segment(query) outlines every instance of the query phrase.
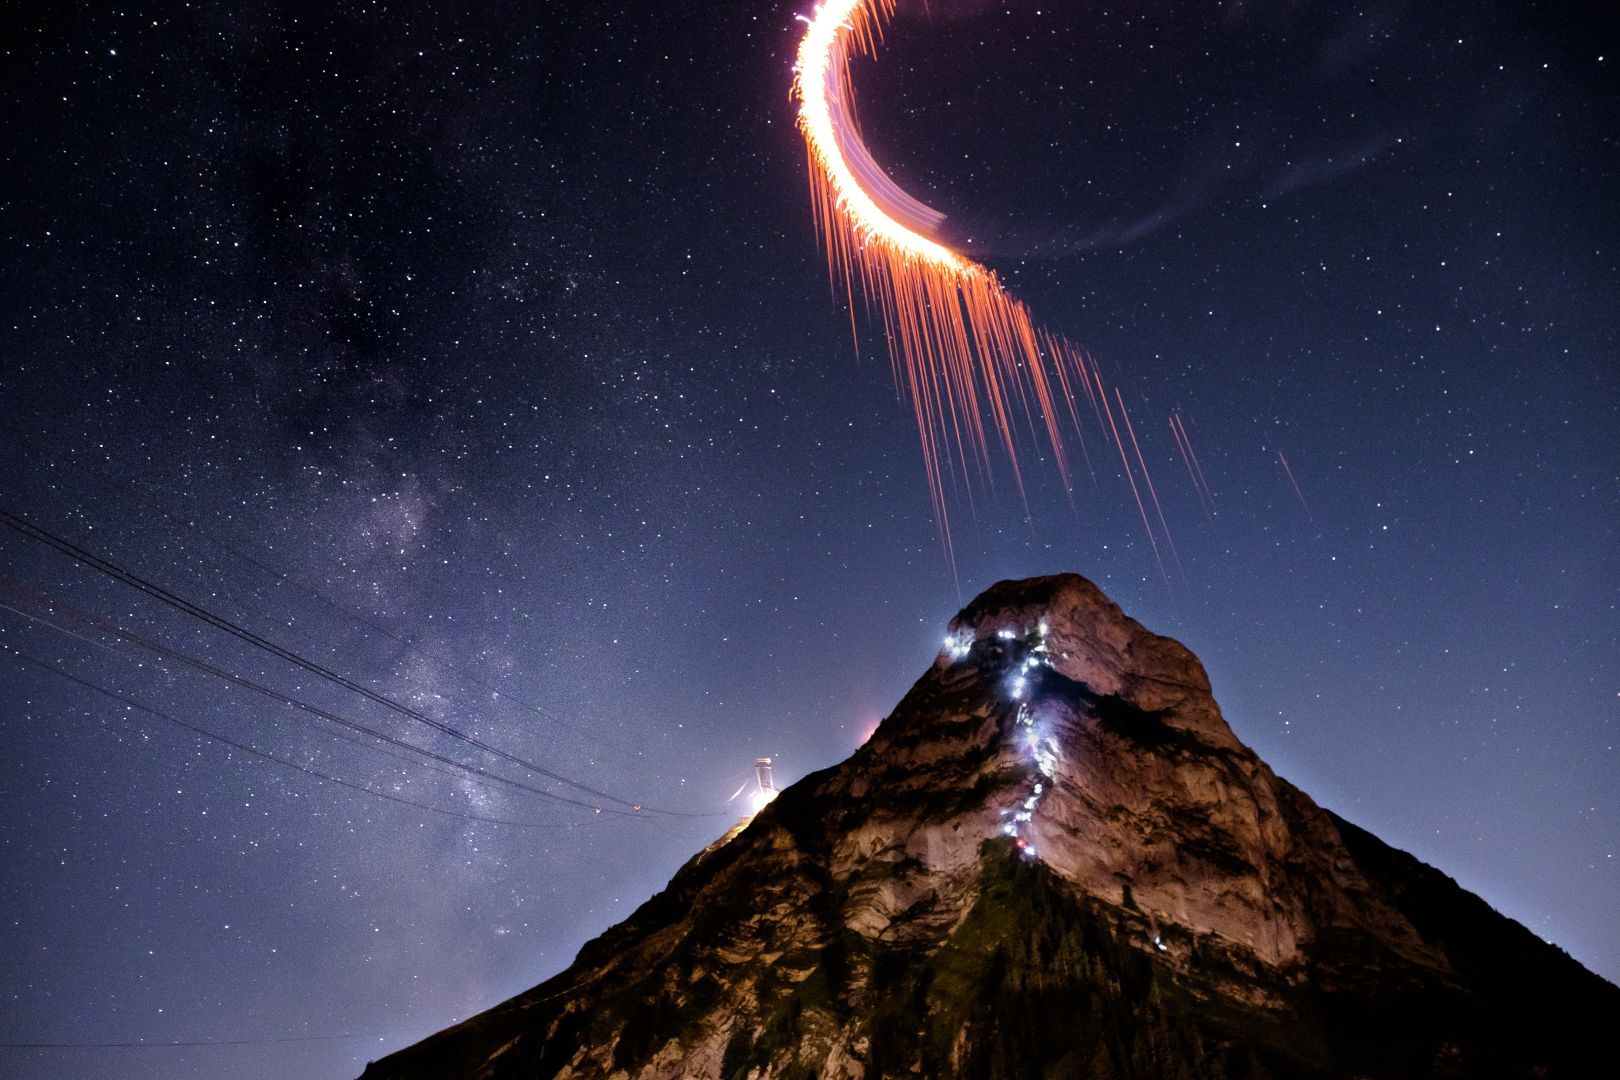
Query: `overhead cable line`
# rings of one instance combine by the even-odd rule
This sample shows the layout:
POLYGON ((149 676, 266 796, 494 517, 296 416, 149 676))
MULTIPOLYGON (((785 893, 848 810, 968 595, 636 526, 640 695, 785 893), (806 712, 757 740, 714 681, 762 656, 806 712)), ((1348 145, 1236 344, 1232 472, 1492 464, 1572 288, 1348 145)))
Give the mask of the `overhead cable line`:
MULTIPOLYGON (((384 745, 379 745, 346 735, 342 731, 322 728, 316 730, 329 737, 366 751, 385 755, 410 765, 460 779, 456 771, 390 749, 384 745)), ((54 630, 64 635, 107 652, 122 660, 131 659, 127 654, 114 647, 39 615, 0 602, 0 609, 54 630)), ((17 583, 0 579, 0 589, 25 595, 40 604, 71 609, 71 606, 32 590, 24 590, 17 583)), ((94 623, 94 619, 86 613, 79 613, 85 621, 94 623)))
POLYGON ((64 679, 134 709, 249 754, 268 760, 321 780, 396 803, 452 817, 484 823, 535 828, 569 828, 572 824, 559 822, 531 822, 491 817, 427 804, 330 775, 230 738, 179 718, 64 670, 58 666, 8 645, 0 644, 0 649, 8 651, 18 659, 49 671, 64 679))
POLYGON ((243 1038, 200 1040, 68 1042, 0 1042, 0 1049, 136 1049, 189 1048, 219 1046, 250 1046, 307 1043, 361 1039, 382 1041, 388 1037, 365 1033, 345 1033, 345 1034, 259 1038, 243 1038))
MULTIPOLYGON (((142 504, 176 525, 185 527, 236 558, 264 574, 301 592, 347 618, 420 655, 431 657, 450 670, 494 693, 500 699, 524 708, 552 724, 592 741, 608 745, 588 730, 497 685, 473 671, 458 664, 432 645, 390 630, 365 613, 333 599, 293 575, 263 561, 203 527, 189 517, 181 516, 158 504, 137 499, 142 504)), ((81 462, 77 466, 97 475, 122 480, 109 472, 81 462)), ((50 448, 24 435, 21 440, 43 453, 50 448)), ((144 481, 137 481, 147 486, 156 486, 144 481)))
POLYGON ((44 544, 175 609, 386 708, 417 721, 444 734, 555 781, 629 808, 634 813, 644 812, 676 817, 704 817, 712 815, 644 806, 573 779, 493 745, 450 724, 374 690, 255 633, 113 563, 4 509, 0 509, 0 523, 44 544))
MULTIPOLYGON (((476 776, 491 780, 544 799, 590 810, 596 814, 636 817, 631 811, 608 808, 539 788, 457 760, 432 750, 409 743, 359 722, 310 704, 274 688, 243 677, 157 642, 56 600, 46 600, 51 604, 67 609, 83 621, 168 659, 178 662, 338 725, 476 776)), ((23 613, 27 617, 59 629, 47 620, 23 613)), ((13 591, 23 591, 7 581, 0 583, 13 591)))

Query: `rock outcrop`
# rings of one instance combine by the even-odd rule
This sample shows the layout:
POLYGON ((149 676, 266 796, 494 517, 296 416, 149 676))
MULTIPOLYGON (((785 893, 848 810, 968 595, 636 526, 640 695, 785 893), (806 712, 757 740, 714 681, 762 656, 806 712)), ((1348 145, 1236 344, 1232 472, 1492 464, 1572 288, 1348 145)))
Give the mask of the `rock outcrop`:
POLYGON ((1604 1020, 1620 1019, 1620 992, 1440 874, 1321 808, 1259 761, 1224 722, 1199 661, 1179 643, 1147 632, 1082 577, 1068 575, 996 584, 951 621, 944 651, 864 747, 843 763, 798 782, 744 827, 699 854, 634 915, 587 945, 569 969, 535 989, 367 1068, 365 1080, 546 1077, 715 1078, 929 1076, 1022 1077, 1581 1076, 1604 1020))

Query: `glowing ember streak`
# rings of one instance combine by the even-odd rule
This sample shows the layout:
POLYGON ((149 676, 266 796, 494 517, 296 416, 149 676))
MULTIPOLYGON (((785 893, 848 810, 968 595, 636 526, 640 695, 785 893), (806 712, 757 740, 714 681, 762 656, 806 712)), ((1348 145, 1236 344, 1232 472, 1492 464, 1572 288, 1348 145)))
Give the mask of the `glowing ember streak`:
MULTIPOLYGON (((1100 379, 1093 370, 1092 374, 1096 381, 1096 389, 1101 399, 1109 427, 1119 453, 1126 478, 1129 483, 1134 498, 1148 539, 1163 580, 1168 584, 1169 580, 1155 536, 1138 489, 1130 463, 1125 451, 1124 444, 1114 420, 1112 408, 1108 401, 1100 379)), ((1121 400, 1121 412, 1124 404, 1121 400)))
POLYGON ((1092 381, 1095 371, 1077 346, 1036 326, 1026 306, 1008 294, 993 272, 927 236, 944 217, 906 194, 884 174, 862 144, 854 117, 849 61, 852 51, 872 54, 883 20, 893 13, 894 0, 824 0, 810 17, 797 56, 793 91, 800 104, 798 124, 808 146, 813 206, 835 280, 841 279, 853 313, 855 286, 881 317, 895 377, 911 402, 921 440, 932 505, 952 560, 945 472, 952 474, 952 485, 992 474, 989 442, 998 442, 1022 494, 1015 428, 1042 429, 1066 489, 1070 486, 1068 461, 1058 415, 1061 408, 1080 430, 1071 390, 1077 381, 1102 419, 1092 381))
POLYGON ((1170 427, 1191 479, 1195 492, 1208 519, 1212 524, 1216 516, 1212 493, 1209 488, 1179 412, 1172 412, 1170 419, 1170 427))
POLYGON ((1178 551, 1172 537, 1143 455, 1122 396, 1116 386, 1115 395, 1139 465, 1167 543, 1180 571, 1181 565, 1178 551))
POLYGON ((1280 464, 1309 521, 1314 525, 1314 517, 1311 512, 1308 503, 1282 450, 1274 447, 1280 464))

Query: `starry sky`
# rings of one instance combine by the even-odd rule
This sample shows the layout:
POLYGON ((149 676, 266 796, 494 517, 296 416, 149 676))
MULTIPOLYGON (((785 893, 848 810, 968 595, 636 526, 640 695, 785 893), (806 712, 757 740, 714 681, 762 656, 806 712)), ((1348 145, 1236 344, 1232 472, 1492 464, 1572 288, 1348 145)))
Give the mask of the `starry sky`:
POLYGON ((1236 734, 1318 801, 1433 864, 1609 979, 1620 978, 1620 617, 1619 111, 1612 37, 1592 4, 1371 0, 1361 3, 984 0, 902 4, 879 58, 855 69, 867 145, 905 189, 944 212, 952 242, 986 260, 1045 325, 1084 345, 1131 406, 1177 548, 1161 575, 1120 474, 1094 441, 1072 505, 1032 444, 1027 505, 1003 482, 958 518, 954 576, 931 516, 915 432, 871 323, 857 348, 817 243, 787 84, 805 4, 218 3, 23 3, 7 5, 0 84, 0 509, 40 531, 0 528, 0 1073, 14 1077, 349 1077, 380 1055, 544 980, 736 818, 755 755, 774 755, 781 783, 845 758, 932 660, 950 614, 994 579, 1065 570, 1084 572, 1138 619, 1198 652, 1236 734), (1205 515, 1167 425, 1179 409, 1214 493, 1205 515), (124 581, 50 546, 47 535, 121 569, 124 581))

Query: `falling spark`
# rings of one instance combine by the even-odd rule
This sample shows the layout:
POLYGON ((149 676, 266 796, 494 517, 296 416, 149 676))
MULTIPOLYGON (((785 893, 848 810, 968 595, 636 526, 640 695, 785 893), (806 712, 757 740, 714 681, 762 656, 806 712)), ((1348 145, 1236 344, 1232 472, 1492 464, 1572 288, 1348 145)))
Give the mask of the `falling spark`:
POLYGON ((1120 455, 1123 469, 1139 511, 1140 516, 1162 578, 1168 586, 1169 580, 1156 539, 1124 448, 1124 444, 1114 420, 1112 408, 1108 401, 1100 379, 1093 370, 1093 375, 1110 430, 1120 455))
POLYGON ((1182 568, 1179 553, 1172 537, 1143 455, 1122 396, 1116 386, 1115 395, 1140 468, 1168 546, 1176 563, 1184 578, 1185 574, 1182 568))
POLYGON ((1179 412, 1172 412, 1170 419, 1170 428, 1190 477, 1196 494, 1207 519, 1212 523, 1217 515, 1214 506, 1213 496, 1205 480, 1201 466, 1192 445, 1179 412))
POLYGON ((1298 483, 1294 473, 1286 457, 1281 449, 1274 447, 1280 464, 1309 521, 1314 525, 1314 517, 1311 512, 1309 505, 1298 483))
MULTIPOLYGON (((1060 409, 1080 431, 1072 389, 1078 383, 1101 418, 1092 384, 1096 371, 1078 346, 1037 326, 1025 304, 1010 295, 992 271, 931 237, 944 216, 905 193, 885 175, 862 143, 854 116, 849 60, 854 53, 871 55, 895 0, 824 0, 810 17, 797 55, 793 92, 800 104, 798 124, 808 146, 813 207, 835 284, 842 284, 853 315, 856 289, 881 318, 895 379, 910 403, 919 432, 932 507, 953 566, 947 494, 974 476, 992 476, 991 446, 998 445, 1021 495, 1025 493, 1015 431, 1025 426, 1038 441, 1041 428, 1066 492, 1072 492, 1067 448, 1060 424, 1060 409)), ((1080 444, 1089 471, 1091 462, 1082 437, 1080 444)))

